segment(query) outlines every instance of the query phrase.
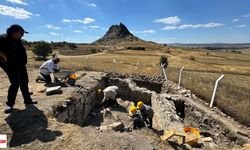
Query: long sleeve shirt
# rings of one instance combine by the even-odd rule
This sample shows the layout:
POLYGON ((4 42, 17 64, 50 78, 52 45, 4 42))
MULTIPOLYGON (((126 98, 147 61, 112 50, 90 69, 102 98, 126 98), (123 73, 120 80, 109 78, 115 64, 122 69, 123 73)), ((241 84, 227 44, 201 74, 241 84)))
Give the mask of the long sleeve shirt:
POLYGON ((54 70, 58 69, 57 63, 56 65, 52 59, 49 60, 48 60, 41 65, 39 69, 41 71, 39 72, 46 75, 50 75, 49 74, 54 72, 54 70))
POLYGON ((116 98, 117 92, 119 88, 116 86, 110 86, 108 87, 103 90, 104 96, 102 102, 103 103, 107 100, 109 99, 116 100, 116 98))

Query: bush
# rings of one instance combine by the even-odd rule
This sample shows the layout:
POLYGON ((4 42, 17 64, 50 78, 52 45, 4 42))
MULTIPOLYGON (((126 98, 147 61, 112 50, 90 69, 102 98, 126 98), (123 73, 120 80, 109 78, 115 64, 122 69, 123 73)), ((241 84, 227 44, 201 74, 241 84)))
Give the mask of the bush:
POLYGON ((93 48, 91 50, 92 53, 97 53, 97 50, 93 48))
POLYGON ((42 57, 45 59, 47 55, 48 56, 51 52, 52 54, 52 50, 51 45, 52 44, 42 41, 40 42, 38 42, 35 46, 33 50, 32 48, 32 52, 37 55, 37 56, 42 57))
POLYGON ((195 61, 195 59, 192 55, 190 58, 191 61, 195 61))
POLYGON ((140 50, 145 51, 145 47, 127 47, 127 50, 140 50))
POLYGON ((160 65, 163 64, 165 64, 164 68, 167 68, 169 63, 168 60, 168 58, 166 56, 162 56, 160 59, 160 65))
POLYGON ((235 53, 239 53, 240 55, 241 51, 233 50, 230 52, 235 53))
POLYGON ((74 49, 77 48, 76 44, 72 43, 71 43, 68 45, 70 49, 74 49))

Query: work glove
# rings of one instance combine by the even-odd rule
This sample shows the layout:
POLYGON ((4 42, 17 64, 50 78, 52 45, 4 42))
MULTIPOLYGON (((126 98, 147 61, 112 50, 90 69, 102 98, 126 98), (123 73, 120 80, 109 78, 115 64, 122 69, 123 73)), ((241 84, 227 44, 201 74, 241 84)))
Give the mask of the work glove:
POLYGON ((61 70, 58 69, 54 69, 54 72, 59 72, 61 70))

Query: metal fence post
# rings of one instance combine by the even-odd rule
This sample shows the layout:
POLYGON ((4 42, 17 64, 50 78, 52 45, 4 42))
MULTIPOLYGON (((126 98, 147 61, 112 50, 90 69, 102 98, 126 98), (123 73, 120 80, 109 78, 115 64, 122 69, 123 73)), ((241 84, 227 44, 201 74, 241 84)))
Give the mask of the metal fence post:
POLYGON ((165 70, 164 68, 165 64, 161 64, 161 66, 164 76, 167 82, 167 79, 168 81, 165 70))
POLYGON ((185 67, 184 65, 180 70, 179 75, 178 90, 180 89, 181 80, 182 74, 182 72, 185 67))
POLYGON ((210 108, 214 107, 213 106, 214 101, 217 88, 219 82, 224 76, 225 75, 221 75, 216 81, 213 92, 210 104, 210 108))
POLYGON ((89 70, 89 64, 88 57, 87 55, 86 62, 87 66, 87 70, 89 70))
POLYGON ((138 60, 137 65, 138 70, 138 74, 140 74, 140 69, 139 71, 140 64, 140 60, 138 60))

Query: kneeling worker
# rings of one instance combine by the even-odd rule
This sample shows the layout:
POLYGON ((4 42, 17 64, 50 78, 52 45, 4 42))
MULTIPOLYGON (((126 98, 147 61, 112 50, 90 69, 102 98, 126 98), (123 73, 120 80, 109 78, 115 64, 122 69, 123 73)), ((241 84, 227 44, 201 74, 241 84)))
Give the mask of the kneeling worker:
POLYGON ((50 74, 55 72, 59 71, 59 68, 57 64, 61 61, 60 60, 59 58, 56 58, 48 60, 41 65, 39 69, 41 75, 45 81, 46 83, 50 83, 52 82, 50 74))
POLYGON ((152 128, 152 121, 154 114, 154 113, 153 109, 149 106, 145 104, 141 101, 138 101, 137 105, 137 109, 139 109, 143 118, 143 119, 149 126, 147 127, 152 128))
POLYGON ((103 91, 100 89, 98 90, 98 94, 102 94, 103 92, 103 97, 101 102, 101 106, 102 105, 105 107, 109 107, 113 105, 118 106, 118 104, 116 100, 116 96, 118 92, 118 89, 120 89, 116 86, 110 86, 106 87, 103 91))
POLYGON ((133 122, 132 122, 129 127, 130 129, 133 125, 133 129, 139 129, 145 127, 145 124, 142 117, 137 110, 135 106, 131 106, 129 110, 129 116, 133 118, 133 122))

